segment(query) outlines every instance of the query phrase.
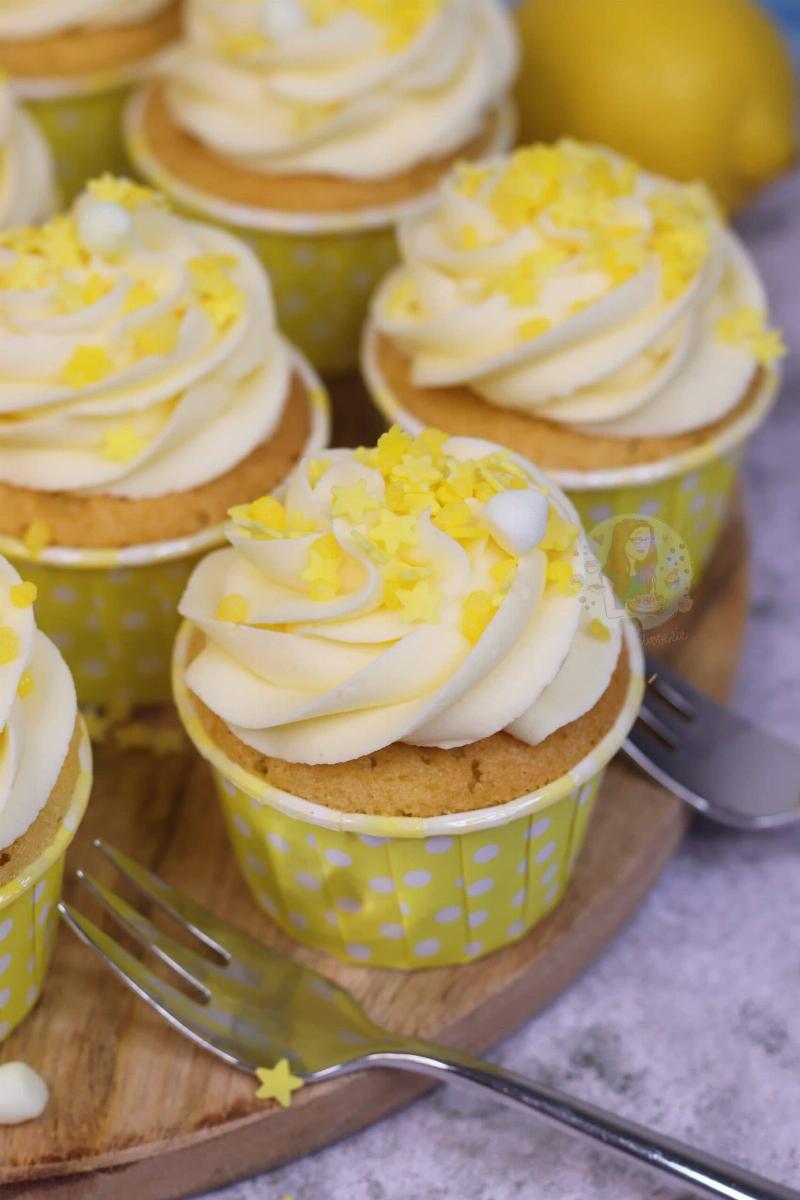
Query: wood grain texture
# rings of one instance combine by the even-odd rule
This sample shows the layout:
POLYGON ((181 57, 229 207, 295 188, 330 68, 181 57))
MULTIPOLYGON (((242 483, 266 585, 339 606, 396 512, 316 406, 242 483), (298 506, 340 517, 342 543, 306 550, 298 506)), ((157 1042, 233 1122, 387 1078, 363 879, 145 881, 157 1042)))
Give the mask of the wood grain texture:
MULTIPOLYGON (((174 1200, 259 1172, 319 1148, 394 1111, 432 1086, 429 1081, 396 1073, 372 1072, 301 1091, 288 1111, 255 1102, 253 1082, 185 1041, 118 983, 78 941, 63 930, 44 1000, 35 1013, 3 1047, 3 1060, 23 1059, 42 1069, 54 1096, 42 1121, 0 1132, 0 1198, 19 1200, 174 1200)), ((406 1034, 439 1040, 481 1053, 548 1004, 591 963, 630 918, 674 854, 689 821, 684 807, 623 763, 612 765, 571 887, 559 908, 523 941, 475 965, 407 974, 352 967, 294 945, 253 906, 230 853, 206 768, 189 748, 158 760, 143 752, 98 748, 95 794, 69 860, 118 885, 90 844, 99 833, 249 932, 317 967, 352 990, 377 1021, 406 1034)), ((736 515, 690 614, 656 632, 655 650, 677 664, 685 675, 721 699, 727 694, 737 662, 747 607, 746 545, 741 518, 736 515)), ((69 883, 66 894, 97 918, 90 900, 69 883)))

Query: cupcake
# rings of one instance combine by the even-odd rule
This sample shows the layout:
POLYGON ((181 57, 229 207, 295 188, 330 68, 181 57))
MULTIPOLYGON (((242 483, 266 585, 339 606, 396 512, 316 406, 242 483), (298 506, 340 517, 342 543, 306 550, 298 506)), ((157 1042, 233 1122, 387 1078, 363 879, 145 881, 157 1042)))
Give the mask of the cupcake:
POLYGON ((143 74, 154 58, 180 31, 180 0, 2 0, 0 7, 0 68, 11 76, 16 93, 25 98, 51 144, 55 156, 63 200, 71 201, 89 179, 105 170, 124 171, 127 166, 121 134, 121 113, 130 85, 143 74))
POLYGON ((188 0, 185 40, 159 62, 156 79, 133 99, 127 115, 128 152, 142 174, 191 210, 230 226, 249 239, 270 267, 283 326, 320 369, 342 371, 357 366, 358 338, 370 291, 397 256, 392 227, 401 215, 418 209, 455 159, 480 157, 510 146, 514 122, 508 94, 516 70, 517 48, 511 21, 500 0, 428 0, 410 5, 374 0, 273 0, 266 5, 243 0, 188 0))
POLYGON ((627 617, 620 618, 568 500, 537 468, 492 443, 426 430, 415 440, 395 426, 371 450, 338 450, 301 462, 279 494, 233 510, 227 548, 208 556, 195 570, 179 608, 186 621, 176 644, 173 678, 179 713, 199 752, 212 763, 235 852, 256 900, 287 932, 348 960, 404 968, 470 961, 521 936, 559 901, 584 836, 602 773, 635 719, 642 690, 640 647, 627 617))
POLYGON ((34 615, 35 585, 23 580, 6 560, 0 559, 0 820, 0 1040, 4 1039, 32 1008, 40 995, 55 939, 65 852, 85 811, 91 784, 91 759, 88 738, 78 715, 74 682, 57 648, 37 629, 34 615))
POLYGON ((177 217, 160 196, 127 181, 107 176, 90 184, 70 212, 43 226, 17 228, 0 235, 0 347, 0 547, 39 588, 39 622, 65 652, 83 703, 156 703, 170 699, 169 656, 177 625, 176 605, 198 553, 222 541, 227 509, 279 484, 306 450, 323 445, 328 435, 325 396, 314 374, 276 329, 268 278, 250 249, 225 232, 177 217))
POLYGON ((782 340, 768 325, 765 294, 751 259, 701 187, 675 184, 637 169, 631 162, 598 147, 563 141, 555 145, 535 145, 481 166, 459 166, 441 186, 435 206, 401 224, 401 263, 376 293, 363 350, 363 368, 374 399, 385 415, 413 432, 432 422, 449 432, 491 437, 536 460, 567 490, 588 528, 611 519, 656 517, 689 547, 695 577, 701 573, 718 539, 746 441, 764 418, 776 395, 782 340))
POLYGON ((7 80, 0 77, 0 229, 15 225, 43 221, 56 210, 57 200, 52 159, 47 143, 35 122, 23 108, 15 102, 7 80))

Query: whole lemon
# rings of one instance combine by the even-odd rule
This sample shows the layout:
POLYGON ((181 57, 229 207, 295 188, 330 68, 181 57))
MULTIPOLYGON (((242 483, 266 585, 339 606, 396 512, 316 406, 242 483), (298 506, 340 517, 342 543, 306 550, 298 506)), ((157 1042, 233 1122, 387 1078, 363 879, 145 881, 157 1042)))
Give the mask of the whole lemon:
POLYGON ((518 94, 524 140, 552 140, 563 135, 605 144, 634 158, 650 170, 682 180, 705 179, 726 208, 738 207, 790 165, 796 153, 795 85, 789 52, 767 14, 753 0, 524 0, 517 13, 524 51, 518 94))

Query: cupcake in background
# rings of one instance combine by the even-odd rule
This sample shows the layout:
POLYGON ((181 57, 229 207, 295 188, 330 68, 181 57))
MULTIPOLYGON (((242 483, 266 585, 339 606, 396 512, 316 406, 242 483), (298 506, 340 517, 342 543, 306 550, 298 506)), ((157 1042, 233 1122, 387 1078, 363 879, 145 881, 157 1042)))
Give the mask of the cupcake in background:
POLYGON ((70 202, 91 178, 107 170, 120 173, 128 169, 121 133, 122 107, 131 83, 140 77, 160 51, 179 35, 180 27, 180 0, 2 0, 0 7, 0 68, 11 77, 16 94, 24 98, 44 131, 54 153, 63 201, 70 202))
POLYGON ((46 141, 38 126, 22 106, 15 101, 7 79, 0 74, 0 229, 13 225, 39 222, 51 215, 58 206, 52 158, 46 141))
POLYGON ((74 683, 58 649, 37 629, 34 616, 35 586, 21 578, 8 562, 0 558, 0 801, 0 938, 3 950, 2 988, 0 992, 0 1042, 10 1033, 37 1002, 49 964, 58 923, 57 902, 60 896, 65 852, 85 811, 91 784, 91 756, 87 734, 78 713, 74 683))
POLYGON ((508 95, 517 67, 517 45, 512 23, 500 0, 428 0, 410 5, 373 0, 275 0, 263 5, 244 0, 188 0, 185 39, 159 63, 157 75, 133 101, 127 115, 127 146, 139 171, 182 204, 247 236, 270 267, 283 327, 321 369, 342 371, 356 366, 359 331, 372 287, 397 256, 392 227, 399 216, 420 206, 456 158, 477 158, 509 147, 515 125, 508 95))
POLYGON ((179 608, 187 622, 178 638, 174 664, 176 702, 190 737, 213 766, 236 855, 257 901, 288 933, 346 959, 403 969, 470 961, 521 936, 560 899, 584 836, 603 771, 635 720, 642 689, 640 645, 627 618, 619 617, 569 502, 538 469, 492 443, 425 430, 416 440, 395 426, 371 449, 335 450, 299 465, 280 494, 233 510, 227 548, 208 556, 195 570, 179 608))
POLYGON ((765 293, 751 258, 700 187, 669 182, 602 148, 564 141, 554 145, 536 145, 478 167, 459 166, 442 186, 436 204, 400 227, 402 263, 376 294, 364 346, 364 369, 373 397, 386 416, 412 430, 433 422, 450 432, 489 436, 536 459, 568 492, 589 528, 612 517, 657 516, 689 543, 695 576, 702 571, 719 535, 745 443, 768 412, 777 391, 777 363, 784 352, 781 336, 769 327, 765 293))
POLYGON ((302 453, 327 442, 327 402, 317 378, 276 329, 269 280, 250 248, 217 228, 189 222, 171 212, 164 198, 128 181, 107 176, 92 183, 68 213, 41 227, 23 227, 0 233, 0 547, 39 588, 39 621, 62 648, 75 676, 81 703, 152 703, 169 700, 169 654, 177 623, 176 604, 199 552, 221 542, 228 509, 280 484, 302 453))

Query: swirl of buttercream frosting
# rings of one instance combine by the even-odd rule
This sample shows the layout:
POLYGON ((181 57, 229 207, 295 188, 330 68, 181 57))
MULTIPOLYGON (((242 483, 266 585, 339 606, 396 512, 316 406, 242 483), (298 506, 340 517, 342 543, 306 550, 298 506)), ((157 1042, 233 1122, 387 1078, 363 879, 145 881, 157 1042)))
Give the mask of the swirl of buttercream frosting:
POLYGON ((564 497, 530 464, 491 443, 426 431, 415 440, 395 426, 371 449, 331 451, 322 459, 300 461, 281 494, 233 510, 227 548, 204 559, 190 580, 179 610, 204 636, 204 646, 186 669, 186 684, 247 746, 287 761, 316 764, 349 761, 398 741, 450 749, 505 731, 532 745, 589 711, 608 687, 621 650, 621 622, 607 619, 600 571, 564 497))
POLYGON ((767 327, 765 294, 751 259, 700 186, 670 183, 601 148, 564 140, 556 145, 537 145, 476 167, 461 165, 442 183, 436 204, 401 225, 402 264, 387 280, 373 303, 373 326, 397 343, 411 359, 413 382, 422 387, 464 385, 492 404, 609 437, 672 436, 720 421, 742 401, 760 365, 769 365, 784 352, 779 333, 767 327))
POLYGON ((411 5, 389 0, 274 0, 262 5, 242 0, 190 0, 187 9, 187 38, 161 61, 168 102, 177 123, 223 157, 263 173, 336 175, 365 181, 391 176, 453 152, 476 137, 508 92, 518 61, 512 23, 499 0, 417 0, 411 5))
POLYGON ((72 29, 130 25, 143 22, 166 7, 173 0, 3 0, 0 4, 0 39, 21 40, 45 37, 72 29))
POLYGON ((43 220, 53 212, 56 206, 56 193, 53 162, 47 143, 35 121, 14 99, 8 82, 0 77, 0 228, 43 220))
POLYGON ((31 826, 48 801, 66 760, 77 717, 77 700, 72 678, 58 650, 36 627, 33 606, 36 588, 22 579, 5 559, 0 558, 0 850, 9 847, 31 826))
POLYGON ((188 490, 221 476, 244 459, 278 427, 290 389, 291 351, 277 332, 269 280, 257 258, 241 241, 211 226, 190 222, 171 212, 162 197, 127 181, 106 177, 91 184, 69 213, 44 226, 10 230, 0 236, 0 480, 13 486, 140 499, 188 490))

